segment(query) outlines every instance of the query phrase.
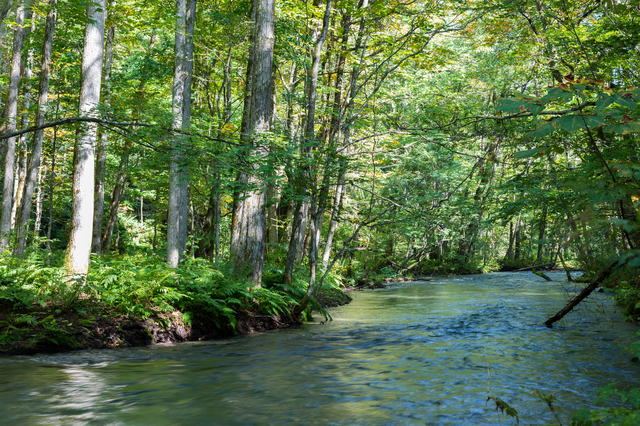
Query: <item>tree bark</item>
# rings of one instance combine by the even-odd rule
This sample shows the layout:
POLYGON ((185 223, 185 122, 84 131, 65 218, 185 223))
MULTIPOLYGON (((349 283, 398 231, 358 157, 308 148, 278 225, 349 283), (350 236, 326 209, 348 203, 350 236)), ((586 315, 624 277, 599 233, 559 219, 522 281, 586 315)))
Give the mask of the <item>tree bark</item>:
MULTIPOLYGON (((184 136, 180 135, 172 138, 171 149, 167 229, 167 263, 174 268, 184 259, 184 249, 182 243, 183 228, 186 232, 186 220, 185 203, 183 199, 183 188, 185 184, 184 163, 184 136)), ((187 71, 186 67, 187 53, 187 24, 186 20, 187 10, 186 0, 176 0, 176 21, 174 59, 174 73, 172 95, 173 128, 180 130, 184 125, 184 111, 187 71)))
POLYGON ((42 185, 43 181, 43 177, 46 172, 46 168, 47 167, 43 166, 39 168, 37 176, 37 182, 36 186, 38 190, 36 197, 36 215, 34 223, 34 230, 33 232, 34 238, 38 236, 41 228, 43 208, 44 189, 42 185))
POLYGON ((285 263, 284 276, 283 284, 290 286, 293 281, 293 274, 297 261, 297 255, 303 251, 307 225, 309 203, 305 201, 300 201, 296 203, 291 227, 291 237, 289 242, 289 246, 285 263))
MULTIPOLYGON (((6 26, 4 20, 10 12, 12 5, 12 0, 0 0, 0 43, 4 38, 6 30, 6 26)), ((0 49, 0 63, 2 63, 3 58, 2 53, 2 49, 0 49)))
MULTIPOLYGON (((26 133, 19 136, 19 159, 16 171, 14 193, 14 200, 12 210, 11 228, 14 229, 18 221, 18 216, 23 199, 27 174, 28 151, 27 142, 28 135, 26 133)), ((22 74, 25 81, 23 89, 23 95, 21 124, 21 128, 25 129, 29 127, 29 110, 31 102, 32 90, 31 83, 34 54, 33 48, 29 48, 27 55, 27 59, 22 65, 22 74)), ((31 28, 28 32, 34 31, 35 27, 35 20, 32 20, 31 28)))
MULTIPOLYGON (((243 113, 243 130, 242 139, 250 148, 254 149, 259 158, 267 156, 263 137, 270 129, 274 34, 275 0, 253 0, 252 13, 255 17, 250 44, 248 74, 248 92, 249 99, 245 98, 245 109, 243 113)), ((231 249, 235 264, 240 268, 246 268, 249 273, 249 279, 259 286, 261 281, 264 256, 264 244, 266 228, 265 197, 266 188, 258 176, 257 165, 253 164, 250 171, 239 176, 238 182, 249 184, 252 188, 244 193, 235 203, 232 233, 231 249)))
POLYGON ((543 209, 539 225, 538 244, 536 259, 536 263, 541 263, 543 258, 544 244, 540 241, 544 240, 546 231, 547 211, 547 206, 546 203, 543 207, 543 209))
MULTIPOLYGON (((14 33, 8 95, 7 96, 4 133, 12 132, 16 130, 16 125, 18 106, 18 96, 21 72, 21 56, 23 44, 26 36, 27 30, 24 26, 26 16, 28 12, 29 4, 25 2, 18 7, 16 14, 16 23, 17 27, 14 33)), ((11 216, 13 200, 15 157, 15 136, 7 139, 5 151, 4 164, 4 174, 2 200, 0 216, 0 252, 8 249, 9 245, 11 228, 11 216)))
MULTIPOLYGON (((184 79, 184 91, 182 111, 182 129, 189 132, 191 116, 192 90, 193 61, 194 55, 194 46, 193 42, 195 26, 197 0, 187 0, 185 22, 185 26, 186 32, 185 36, 184 79)), ((183 159, 180 171, 180 175, 179 232, 178 238, 180 257, 184 259, 186 248, 188 231, 189 211, 189 193, 188 189, 189 177, 188 163, 186 153, 188 137, 183 137, 182 140, 183 145, 179 151, 183 159)))
MULTIPOLYGON (((325 198, 328 192, 328 180, 330 165, 326 166, 322 189, 318 192, 309 166, 305 168, 304 175, 307 184, 314 189, 310 201, 310 236, 311 240, 309 252, 309 260, 310 274, 308 287, 306 293, 294 309, 294 313, 298 315, 302 313, 308 304, 313 293, 316 282, 319 244, 321 235, 324 214, 325 198)), ((305 135, 305 141, 308 145, 307 154, 312 155, 311 142, 315 137, 315 112, 317 92, 318 71, 322 49, 327 36, 332 10, 332 0, 327 0, 322 26, 315 38, 315 44, 312 51, 312 65, 307 71, 307 76, 309 80, 308 89, 308 104, 305 135)))
POLYGON ((333 243, 333 239, 337 228, 338 218, 341 208, 343 198, 345 194, 344 187, 345 179, 345 171, 343 167, 338 178, 338 183, 335 190, 335 194, 329 227, 326 239, 322 262, 322 267, 325 271, 329 263, 331 251, 333 243))
MULTIPOLYGON (((72 206, 70 240, 65 257, 65 266, 70 277, 78 277, 85 276, 88 271, 92 237, 94 197, 94 158, 97 128, 96 123, 80 123, 78 128, 74 153, 74 168, 72 190, 72 206)), ((97 0, 89 5, 86 10, 88 19, 85 29, 85 35, 82 65, 82 83, 79 104, 79 116, 97 117, 101 90, 104 44, 104 32, 106 8, 106 0, 97 0)))
MULTIPOLYGON (((19 216, 17 228, 18 242, 16 250, 16 255, 21 256, 26 248, 27 229, 32 205, 32 199, 36 184, 40 175, 39 172, 42 154, 44 130, 40 130, 35 132, 33 147, 28 167, 23 200, 19 216)), ((47 113, 49 90, 51 55, 57 17, 57 6, 58 0, 49 0, 49 5, 50 9, 46 21, 45 33, 43 45, 40 72, 38 103, 38 107, 36 119, 36 126, 40 126, 44 124, 47 113)), ((40 215, 37 216, 35 231, 37 232, 39 228, 39 222, 38 218, 41 217, 41 201, 40 203, 40 215)), ((39 188, 38 195, 39 199, 41 200, 42 191, 39 188)))
MULTIPOLYGON (((92 253, 101 254, 102 250, 102 226, 104 210, 104 198, 106 171, 106 155, 108 143, 108 134, 106 130, 101 128, 99 134, 100 134, 98 150, 97 167, 95 183, 94 214, 93 222, 92 253)), ((104 103, 104 110, 108 112, 110 108, 111 88, 111 76, 113 56, 113 46, 115 35, 115 29, 112 25, 107 31, 105 51, 104 76, 104 86, 105 90, 104 103)))
POLYGON ((125 173, 128 163, 128 154, 126 154, 121 157, 121 161, 117 178, 116 183, 112 192, 112 197, 110 207, 110 213, 102 243, 103 251, 108 252, 110 248, 114 226, 117 226, 117 218, 119 205, 126 186, 126 177, 125 173))
POLYGON ((583 300, 608 278, 615 269, 616 261, 608 266, 605 270, 600 273, 596 279, 582 290, 577 296, 570 300, 568 304, 556 314, 543 323, 548 327, 551 328, 553 324, 561 319, 583 300))

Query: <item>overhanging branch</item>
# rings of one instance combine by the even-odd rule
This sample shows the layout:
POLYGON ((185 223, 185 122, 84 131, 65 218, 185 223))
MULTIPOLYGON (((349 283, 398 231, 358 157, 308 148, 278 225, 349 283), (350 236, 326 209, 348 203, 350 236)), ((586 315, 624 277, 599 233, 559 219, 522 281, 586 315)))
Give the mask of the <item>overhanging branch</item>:
MULTIPOLYGON (((130 132, 129 127, 142 127, 160 130, 172 134, 177 134, 202 138, 213 141, 220 142, 230 145, 238 146, 240 144, 223 139, 210 136, 195 132, 191 132, 175 129, 168 127, 162 127, 151 123, 132 121, 134 122, 124 122, 108 120, 100 118, 86 117, 71 117, 62 119, 23 129, 7 133, 0 134, 0 140, 5 140, 12 137, 16 137, 25 134, 30 133, 49 128, 79 123, 96 123, 110 130, 115 127, 125 131, 130 132)), ((144 144, 146 146, 155 149, 154 147, 144 144)))

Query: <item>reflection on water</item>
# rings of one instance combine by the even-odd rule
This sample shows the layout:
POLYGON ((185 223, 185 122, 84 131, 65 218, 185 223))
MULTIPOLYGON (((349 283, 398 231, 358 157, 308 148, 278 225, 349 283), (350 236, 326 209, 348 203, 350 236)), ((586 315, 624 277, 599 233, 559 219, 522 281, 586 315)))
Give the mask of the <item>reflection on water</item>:
MULTIPOLYGON (((11 425, 38 424, 172 425, 185 424, 265 425, 297 423, 307 425, 474 425, 510 423, 485 401, 488 389, 516 408, 523 419, 533 424, 547 424, 553 417, 531 393, 532 388, 557 396, 560 415, 567 417, 574 409, 593 400, 593 390, 610 382, 639 385, 640 368, 615 346, 637 329, 633 325, 616 323, 594 310, 581 310, 550 330, 540 324, 565 304, 564 291, 560 283, 564 274, 549 273, 556 282, 545 282, 530 273, 504 273, 403 284, 391 288, 356 294, 353 304, 333 310, 334 322, 216 341, 107 351, 84 351, 68 354, 0 359, 0 423, 11 425)), ((589 298, 613 311, 613 306, 599 293, 589 298)))

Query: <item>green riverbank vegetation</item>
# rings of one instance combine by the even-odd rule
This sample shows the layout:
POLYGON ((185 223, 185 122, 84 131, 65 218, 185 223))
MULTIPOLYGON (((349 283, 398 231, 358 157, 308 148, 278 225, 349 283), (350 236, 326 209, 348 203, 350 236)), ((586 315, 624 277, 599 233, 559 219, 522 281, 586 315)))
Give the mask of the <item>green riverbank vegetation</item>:
POLYGON ((640 319, 640 48, 640 4, 635 0, 477 0, 446 2, 367 0, 283 1, 267 0, 95 0, 16 0, 0 2, 1 202, 0 215, 0 349, 15 343, 88 346, 94 332, 95 346, 126 338, 123 323, 131 327, 131 344, 181 340, 282 326, 308 319, 312 308, 322 313, 322 295, 344 304, 339 288, 388 279, 532 268, 578 269, 593 277, 615 262, 619 268, 607 281, 627 318, 640 319))

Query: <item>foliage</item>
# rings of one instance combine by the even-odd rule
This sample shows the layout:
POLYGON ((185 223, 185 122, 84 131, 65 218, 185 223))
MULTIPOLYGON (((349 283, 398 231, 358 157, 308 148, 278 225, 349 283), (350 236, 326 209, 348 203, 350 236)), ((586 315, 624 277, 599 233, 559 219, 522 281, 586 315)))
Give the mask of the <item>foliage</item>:
POLYGON ((590 426, 594 425, 613 426, 628 426, 637 425, 640 421, 640 388, 636 388, 629 390, 619 390, 615 384, 609 384, 599 390, 595 403, 602 406, 597 409, 593 409, 583 408, 577 411, 572 417, 572 425, 579 426, 590 426), (608 406, 613 403, 617 406, 608 406))
MULTIPOLYGON (((33 251, 29 258, 19 261, 7 255, 0 267, 0 307, 6 307, 12 311, 11 320, 0 323, 0 343, 5 344, 22 339, 35 329, 39 330, 34 340, 45 339, 57 345, 62 344, 73 346, 77 344, 69 332, 57 326, 58 317, 70 309, 83 316, 108 315, 117 316, 122 315, 139 319, 156 318, 159 314, 180 311, 188 324, 206 318, 222 330, 234 331, 238 318, 248 311, 260 314, 290 317, 292 309, 305 293, 305 281, 298 279, 292 287, 276 282, 261 288, 255 288, 246 281, 244 274, 228 264, 213 265, 201 259, 189 259, 177 269, 169 268, 163 259, 153 256, 118 256, 92 259, 92 269, 84 281, 68 281, 62 267, 45 267, 43 252, 33 251), (86 301, 92 301, 88 311, 86 301), (43 312, 34 316, 34 311, 43 312)), ((326 316, 326 312, 314 301, 311 305, 326 316)), ((92 321, 80 318, 84 323, 92 321)))
POLYGON ((518 426, 520 420, 517 411, 507 403, 498 397, 490 394, 487 398, 487 402, 493 400, 496 406, 496 411, 500 411, 501 413, 511 417, 515 419, 518 426))

